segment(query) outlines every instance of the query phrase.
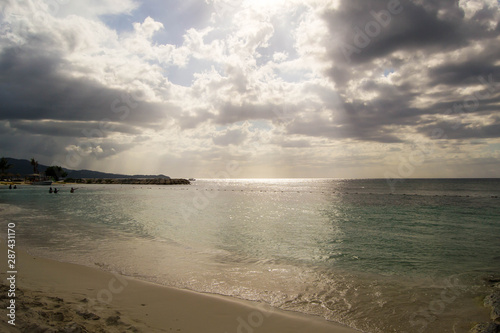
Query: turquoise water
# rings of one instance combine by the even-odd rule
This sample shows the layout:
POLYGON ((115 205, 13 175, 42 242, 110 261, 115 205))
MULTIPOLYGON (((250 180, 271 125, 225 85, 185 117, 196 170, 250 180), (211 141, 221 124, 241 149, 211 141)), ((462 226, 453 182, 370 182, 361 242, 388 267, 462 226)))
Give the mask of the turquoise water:
POLYGON ((83 185, 72 195, 66 186, 57 195, 49 194, 47 187, 23 186, 16 190, 0 189, 0 206, 4 223, 12 221, 17 223, 18 243, 35 254, 115 271, 161 284, 261 301, 285 309, 318 315, 368 332, 466 332, 474 321, 488 320, 488 311, 480 306, 480 298, 489 291, 483 279, 493 274, 500 274, 500 209, 500 180, 406 180, 393 189, 383 180, 275 179, 269 180, 199 180, 187 186, 83 185))

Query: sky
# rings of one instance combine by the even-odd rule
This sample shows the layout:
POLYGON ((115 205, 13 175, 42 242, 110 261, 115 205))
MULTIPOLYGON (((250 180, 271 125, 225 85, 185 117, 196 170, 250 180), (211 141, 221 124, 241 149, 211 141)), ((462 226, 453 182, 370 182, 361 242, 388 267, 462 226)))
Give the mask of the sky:
POLYGON ((164 174, 173 177, 216 178, 385 178, 389 179, 434 177, 500 177, 500 1, 494 0, 384 0, 141 0, 0 0, 0 156, 38 160, 42 164, 129 174, 164 174))

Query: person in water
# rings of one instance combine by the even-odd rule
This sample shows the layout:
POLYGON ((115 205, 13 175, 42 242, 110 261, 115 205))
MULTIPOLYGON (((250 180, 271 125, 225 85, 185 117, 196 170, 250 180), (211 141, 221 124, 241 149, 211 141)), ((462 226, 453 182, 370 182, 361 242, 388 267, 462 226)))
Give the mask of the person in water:
POLYGON ((50 187, 49 192, 50 193, 54 192, 53 191, 52 187, 50 187))
POLYGON ((54 193, 58 193, 58 192, 57 188, 54 188, 54 193))
POLYGON ((15 186, 12 188, 17 189, 17 185, 13 185, 15 186))
POLYGON ((74 190, 73 186, 70 191, 70 193, 74 193, 75 188, 74 190))
POLYGON ((12 184, 10 184, 9 187, 9 189, 12 189, 12 184))

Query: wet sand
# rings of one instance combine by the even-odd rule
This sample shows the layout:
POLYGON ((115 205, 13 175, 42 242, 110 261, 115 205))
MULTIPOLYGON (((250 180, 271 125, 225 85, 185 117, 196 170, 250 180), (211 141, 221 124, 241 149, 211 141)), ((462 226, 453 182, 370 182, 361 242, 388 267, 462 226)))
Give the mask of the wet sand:
POLYGON ((60 262, 32 256, 16 248, 16 317, 16 326, 8 325, 7 307, 12 298, 8 296, 7 251, 5 240, 1 239, 0 254, 6 259, 0 260, 2 285, 0 292, 0 332, 146 332, 267 333, 304 332, 327 333, 352 333, 358 331, 315 317, 274 309, 264 305, 222 296, 205 294, 156 285, 89 267, 60 262))

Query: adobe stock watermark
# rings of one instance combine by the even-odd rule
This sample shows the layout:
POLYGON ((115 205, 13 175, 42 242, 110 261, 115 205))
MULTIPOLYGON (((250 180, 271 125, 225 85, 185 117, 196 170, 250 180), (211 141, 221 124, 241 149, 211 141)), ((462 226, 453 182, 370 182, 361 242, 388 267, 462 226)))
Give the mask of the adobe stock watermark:
POLYGON ((290 106, 286 104, 284 104, 280 106, 274 106, 272 110, 273 114, 276 116, 276 120, 280 123, 287 123, 292 121, 295 117, 290 106))
POLYGON ((428 325, 436 320, 438 315, 442 314, 448 305, 455 301, 463 292, 463 286, 459 283, 458 279, 448 279, 446 283, 445 289, 441 292, 437 298, 429 302, 429 303, 426 307, 422 307, 416 312, 411 314, 409 322, 412 327, 412 332, 424 332, 428 325))
MULTIPOLYGON (((211 200, 215 198, 219 195, 219 191, 213 191, 204 190, 200 191, 196 191, 194 196, 190 205, 183 203, 180 208, 181 214, 185 222, 190 222, 190 218, 193 213, 197 211, 201 211, 207 208, 210 204, 211 200)), ((237 177, 241 171, 240 163, 236 161, 230 161, 225 165, 225 169, 215 173, 212 177, 218 179, 229 179, 237 177)))
MULTIPOLYGON (((66 5, 73 0, 44 0, 40 1, 36 1, 29 4, 30 8, 33 12, 33 14, 29 16, 32 18, 39 18, 44 12, 53 16, 58 14, 61 10, 61 6, 66 5)), ((1 8, 3 12, 7 13, 8 9, 8 5, 2 5, 1 8)), ((24 14, 10 13, 10 15, 19 16, 25 16, 24 14)))
MULTIPOLYGON (((236 333, 253 333, 258 332, 258 329, 264 325, 265 319, 270 317, 275 313, 276 309, 265 303, 261 303, 256 306, 256 309, 248 313, 247 317, 238 316, 237 321, 236 333)), ((226 331, 225 333, 230 333, 226 331)))
POLYGON ((243 4, 243 0, 213 0, 213 4, 215 12, 220 18, 226 17, 234 13, 240 8, 241 8, 243 4))
POLYGON ((403 7, 399 0, 391 0, 387 2, 387 6, 385 10, 384 9, 378 12, 371 10, 370 13, 373 19, 369 21, 365 24, 363 29, 356 25, 353 30, 354 35, 351 43, 340 42, 340 48, 345 58, 349 62, 351 62, 351 57, 354 53, 359 54, 372 43, 373 39, 379 36, 383 30, 387 28, 390 25, 394 15, 400 15, 403 11, 403 7))
POLYGON ((127 92, 122 93, 119 98, 114 99, 110 106, 110 111, 114 114, 117 119, 113 120, 109 118, 104 118, 99 122, 97 127, 92 129, 82 129, 81 132, 86 139, 85 142, 81 142, 78 146, 79 149, 72 149, 67 154, 64 162, 54 160, 51 165, 59 165, 65 168, 76 168, 82 161, 94 148, 94 146, 99 146, 109 131, 113 131, 116 127, 115 122, 118 121, 124 121, 130 117, 132 110, 137 109, 139 104, 138 103, 143 97, 142 93, 136 91, 131 93, 127 92))
MULTIPOLYGON (((195 213, 206 209, 210 204, 212 199, 214 199, 221 193, 218 191, 204 189, 206 190, 196 191, 194 196, 191 202, 187 204, 185 203, 181 204, 180 208, 180 212, 185 222, 190 222, 191 216, 195 213)), ((228 179, 237 178, 241 171, 241 163, 233 160, 226 163, 224 170, 217 172, 212 175, 212 178, 219 179, 228 179)), ((275 106, 270 110, 274 115, 273 119, 275 119, 281 123, 287 123, 293 120, 295 116, 292 108, 289 105, 285 104, 281 106, 275 106)), ((258 150, 260 147, 260 142, 254 142, 250 144, 250 149, 258 150)))
MULTIPOLYGON (((411 177, 419 166, 423 165, 430 155, 432 155, 436 149, 436 140, 448 139, 446 131, 440 127, 435 127, 430 134, 430 140, 424 141, 420 139, 414 142, 414 149, 406 156, 400 156, 400 162, 397 168, 397 172, 387 171, 383 174, 392 192, 395 191, 397 183, 403 182, 405 178, 411 177)), ((476 79, 486 88, 482 91, 477 91, 467 96, 460 102, 454 103, 453 106, 445 111, 444 115, 455 115, 459 117, 450 128, 455 131, 462 125, 461 120, 465 117, 466 112, 471 113, 475 112, 479 107, 481 100, 489 98, 500 88, 500 83, 494 81, 492 73, 487 78, 480 76, 476 79)))
POLYGON ((58 14, 60 10, 62 5, 64 5, 68 4, 71 0, 43 0, 42 2, 46 4, 48 10, 46 11, 50 14, 54 16, 54 15, 58 14))
MULTIPOLYGON (((14 24, 11 23, 11 27, 16 29, 20 31, 29 31, 30 29, 28 25, 28 22, 46 23, 48 15, 55 17, 60 11, 63 6, 68 4, 72 0, 45 0, 32 2, 29 5, 28 11, 24 11, 20 13, 16 13, 14 9, 6 5, 1 8, 3 14, 6 18, 10 17, 14 24), (23 20, 22 18, 27 18, 27 20, 23 20), (31 12, 28 14, 26 13, 31 12)), ((14 51, 18 52, 21 50, 17 47, 14 51)))
POLYGON ((127 286, 128 282, 125 277, 119 274, 112 272, 114 277, 109 280, 106 288, 103 288, 98 291, 95 298, 87 299, 85 300, 85 304, 79 306, 79 310, 85 315, 91 314, 97 312, 104 310, 104 306, 111 304, 115 295, 122 293, 127 286))

